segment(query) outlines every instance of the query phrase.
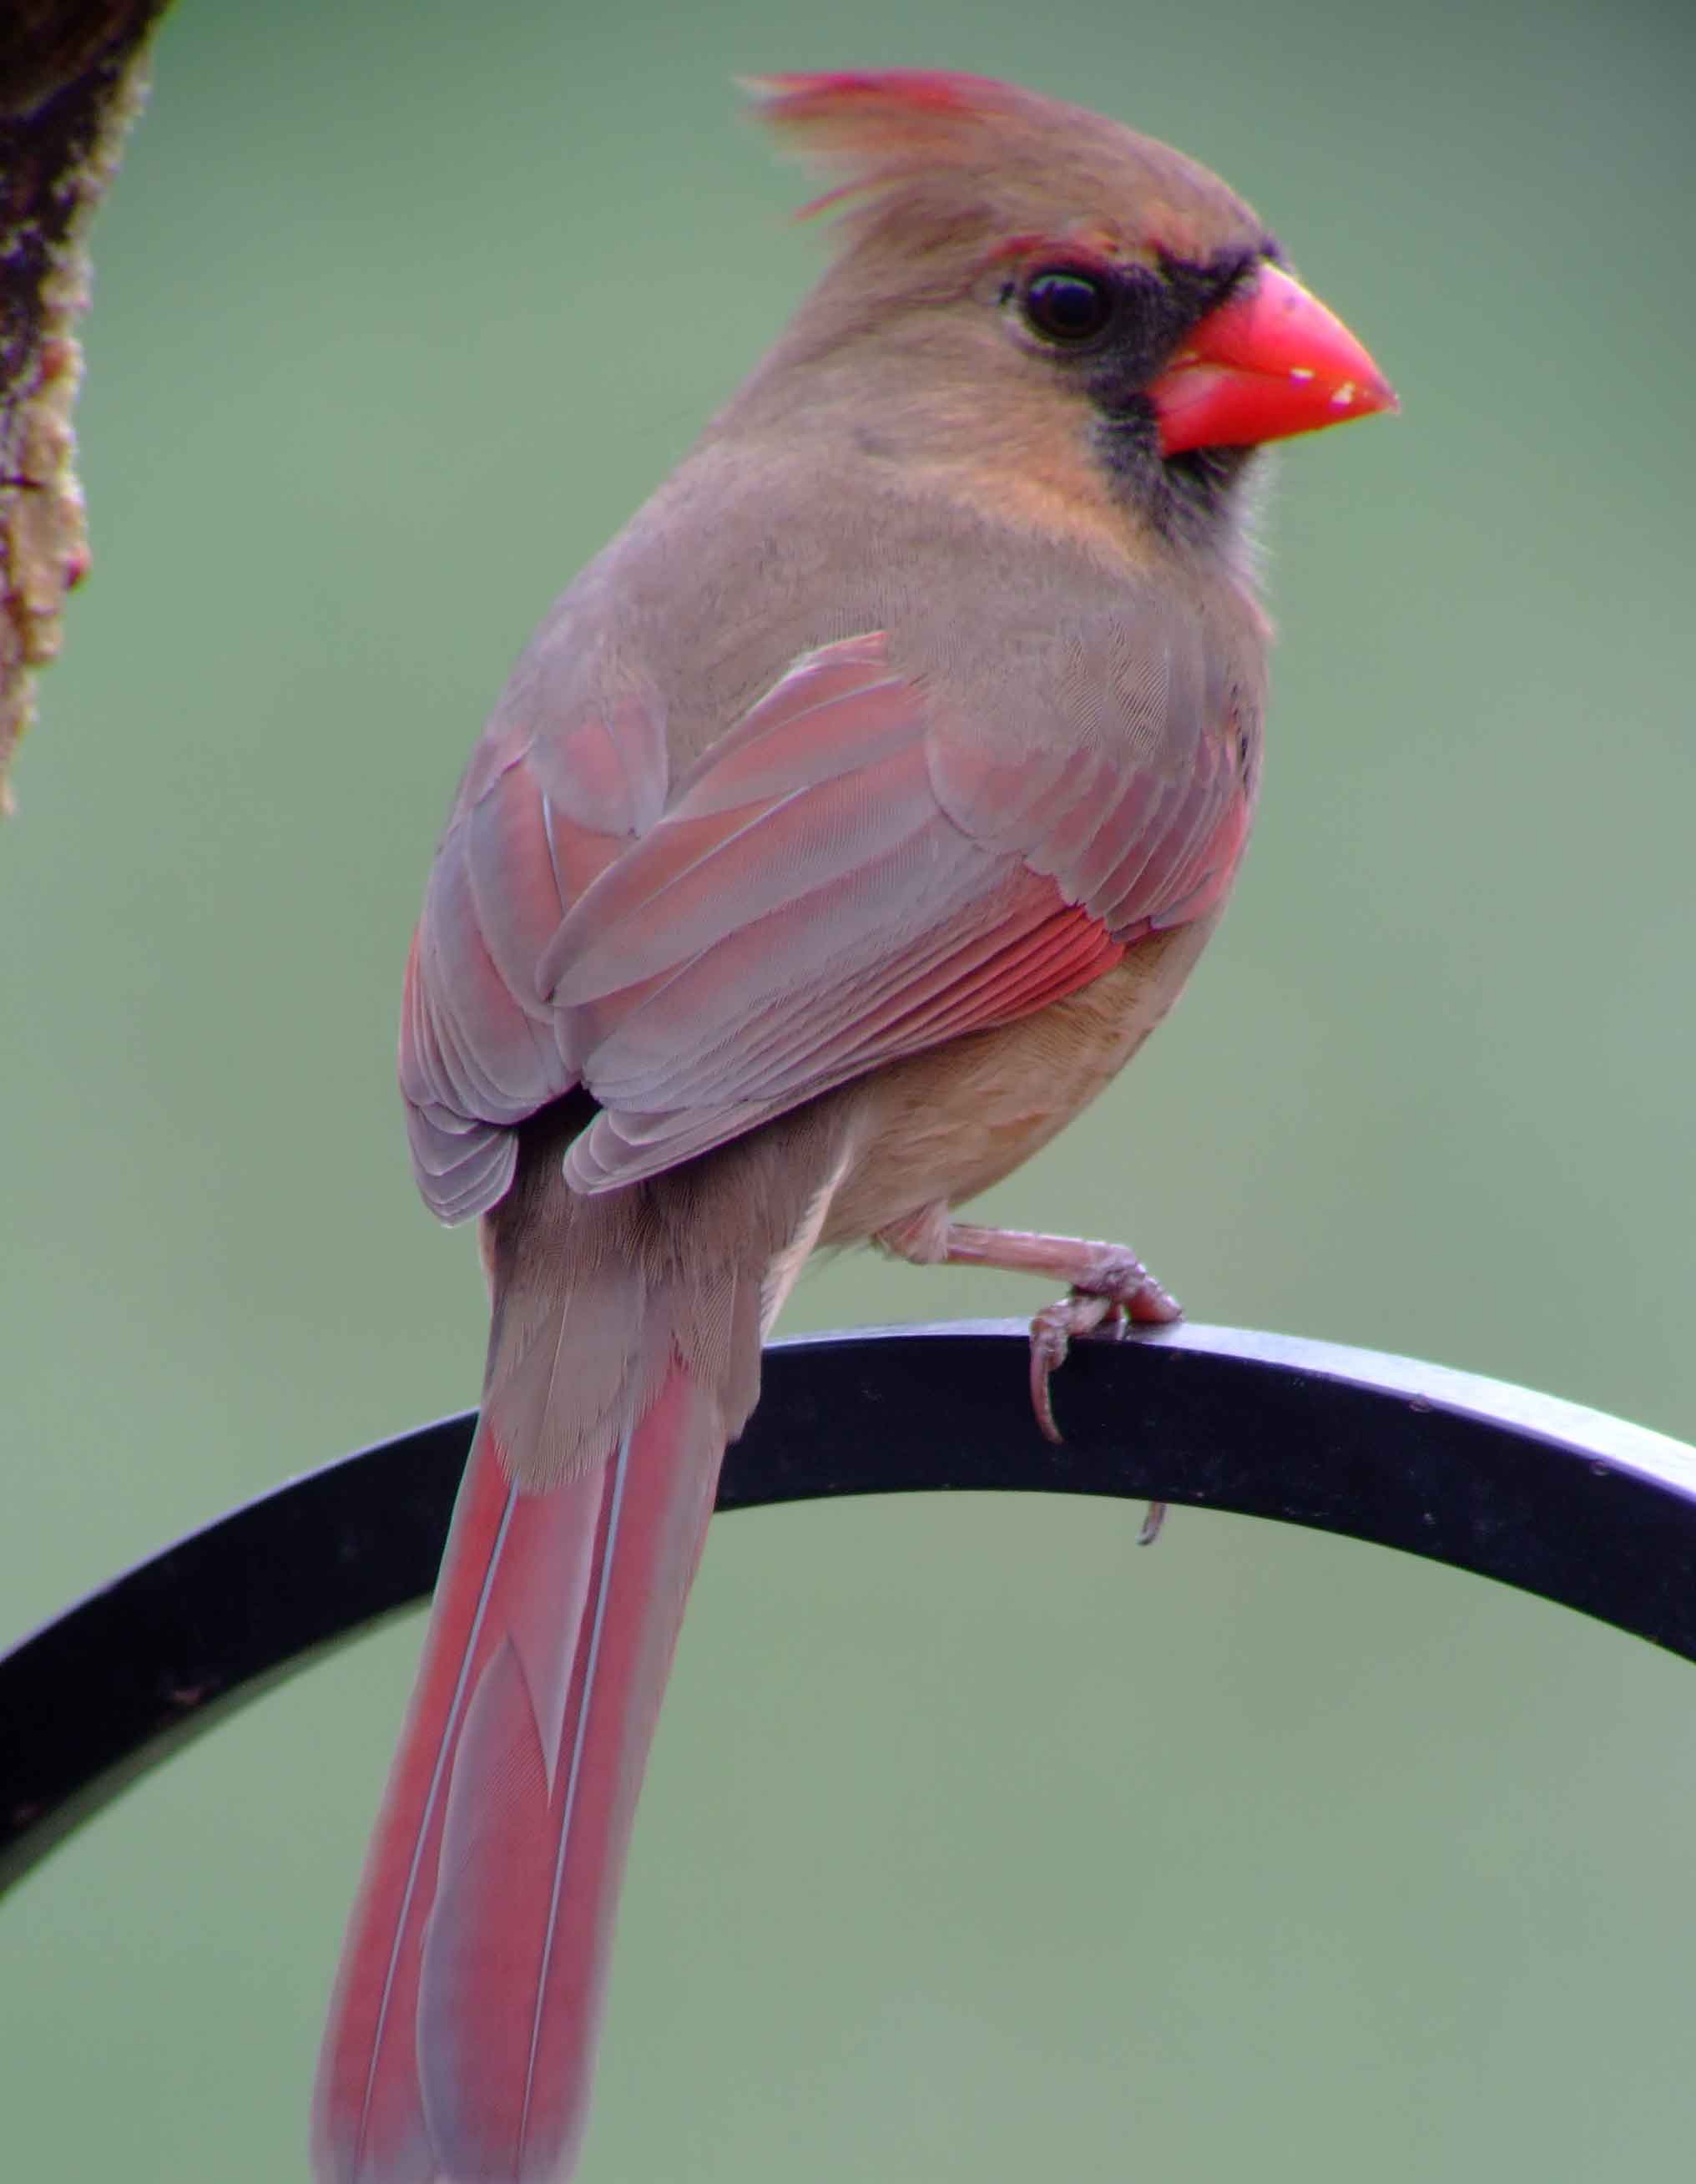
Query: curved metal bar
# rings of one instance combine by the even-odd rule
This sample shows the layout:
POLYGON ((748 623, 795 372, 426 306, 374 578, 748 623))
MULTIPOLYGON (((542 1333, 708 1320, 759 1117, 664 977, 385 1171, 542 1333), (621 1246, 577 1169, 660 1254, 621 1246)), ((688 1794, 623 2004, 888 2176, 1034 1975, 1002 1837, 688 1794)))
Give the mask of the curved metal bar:
MULTIPOLYGON (((1392 1356, 1269 1334, 1187 1324, 1079 1344, 1055 1384, 1064 1446, 1041 1439, 1029 1410, 1026 1331, 1016 1323, 970 1323, 941 1328, 870 1330, 780 1342, 766 1353, 763 1399, 747 1434, 727 1456, 718 1497, 720 1510, 846 1495, 915 1490, 1037 1490, 1159 1499, 1278 1519, 1402 1549, 1538 1593, 1696 1660, 1696 1449, 1605 1415, 1503 1384, 1392 1356)), ((0 1887, 8 1885, 145 1769, 322 1650, 431 1591, 475 1414, 433 1423, 293 1480, 192 1534, 90 1596, 0 1658, 0 1887)))

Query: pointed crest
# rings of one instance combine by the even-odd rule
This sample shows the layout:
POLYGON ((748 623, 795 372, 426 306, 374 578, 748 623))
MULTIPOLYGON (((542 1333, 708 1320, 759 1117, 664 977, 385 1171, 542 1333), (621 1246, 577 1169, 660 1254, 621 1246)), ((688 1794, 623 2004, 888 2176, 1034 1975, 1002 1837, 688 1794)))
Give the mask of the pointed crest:
POLYGON ((802 217, 843 208, 856 238, 908 228, 959 232, 971 226, 1056 228, 1084 220, 1109 220, 1129 248, 1152 242, 1182 255, 1203 254, 1226 235, 1259 231, 1252 214, 1215 177, 1185 157, 1097 114, 990 78, 942 71, 891 70, 765 75, 743 81, 759 114, 801 158, 840 177, 836 187, 804 208, 802 217))
POLYGON ((776 75, 744 80, 761 117, 807 162, 847 172, 842 185, 804 207, 799 216, 806 218, 859 195, 941 167, 970 164, 982 158, 995 122, 1012 120, 1025 94, 989 79, 941 71, 892 70, 776 75))

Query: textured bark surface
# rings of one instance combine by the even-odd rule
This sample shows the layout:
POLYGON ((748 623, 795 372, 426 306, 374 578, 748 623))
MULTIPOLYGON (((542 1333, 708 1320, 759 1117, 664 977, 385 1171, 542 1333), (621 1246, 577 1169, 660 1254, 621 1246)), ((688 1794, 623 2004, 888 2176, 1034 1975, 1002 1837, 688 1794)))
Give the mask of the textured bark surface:
POLYGON ((75 472, 71 413, 81 367, 75 322, 88 301, 87 223, 114 174, 126 129, 142 101, 147 42, 168 0, 11 0, 0 21, 0 812, 10 809, 6 778, 11 756, 33 712, 35 670, 58 652, 65 597, 89 565, 83 503, 75 472))

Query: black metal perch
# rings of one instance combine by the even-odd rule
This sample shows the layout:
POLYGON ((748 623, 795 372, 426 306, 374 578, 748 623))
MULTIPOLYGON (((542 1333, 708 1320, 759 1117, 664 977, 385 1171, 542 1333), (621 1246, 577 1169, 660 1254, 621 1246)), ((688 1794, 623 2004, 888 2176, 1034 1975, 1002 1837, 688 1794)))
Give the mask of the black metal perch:
MULTIPOLYGON (((972 1323, 922 1329, 871 1330, 780 1342, 767 1353, 763 1398, 746 1436, 728 1453, 717 1502, 721 1510, 839 1496, 920 1490, 1037 1490, 1157 1499, 1279 1519, 1405 1550, 1543 1595, 1696 1660, 1696 1449, 1613 1418, 1506 1384, 1387 1355, 1246 1331, 1188 1325, 1079 1344, 1055 1384, 1064 1446, 1041 1439, 1030 1412, 1026 1330, 1015 1323, 972 1323)), ((142 1772, 324 1647, 425 1596, 432 1586, 475 1414, 434 1423, 300 1477, 189 1535, 84 1600, 0 1659, 0 1887, 8 1886, 142 1772)))

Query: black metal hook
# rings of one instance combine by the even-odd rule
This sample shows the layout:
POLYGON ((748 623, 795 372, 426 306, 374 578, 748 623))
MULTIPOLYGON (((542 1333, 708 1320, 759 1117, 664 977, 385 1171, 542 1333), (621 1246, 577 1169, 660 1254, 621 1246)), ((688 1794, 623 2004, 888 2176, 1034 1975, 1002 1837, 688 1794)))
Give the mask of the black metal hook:
MULTIPOLYGON (((1696 1449, 1599 1412, 1490 1380, 1372 1351, 1193 1324, 1080 1343, 1055 1385, 1065 1445, 1045 1442, 1030 1414, 1026 1330, 1008 1322, 868 1331, 783 1341, 767 1351, 761 1405, 721 1474, 720 1510, 848 1495, 936 1490, 1037 1490, 1163 1500, 1279 1519, 1405 1550, 1540 1594, 1696 1660, 1696 1449)), ((327 1646, 425 1596, 432 1586, 475 1413, 433 1423, 298 1478, 190 1535, 81 1602, 0 1659, 0 1888, 9 1885, 146 1769, 327 1646)))

